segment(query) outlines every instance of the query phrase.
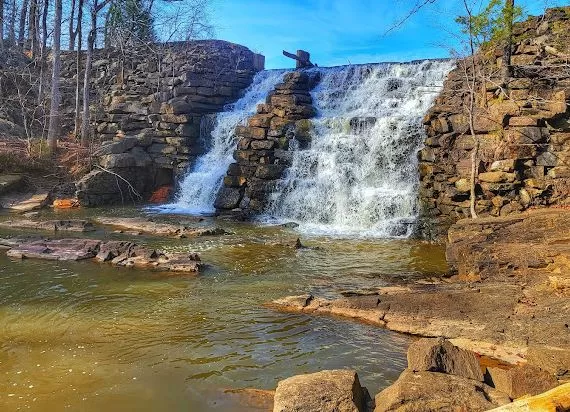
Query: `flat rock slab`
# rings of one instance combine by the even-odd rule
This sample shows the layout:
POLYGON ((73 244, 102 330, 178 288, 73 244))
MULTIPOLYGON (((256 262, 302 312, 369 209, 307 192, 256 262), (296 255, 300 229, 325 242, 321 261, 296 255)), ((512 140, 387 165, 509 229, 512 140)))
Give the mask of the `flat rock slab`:
POLYGON ((104 241, 88 239, 57 239, 53 240, 47 239, 34 240, 24 239, 8 239, 0 242, 4 246, 8 247, 7 256, 21 259, 28 258, 63 261, 90 260, 109 263, 115 266, 132 267, 168 272, 189 273, 198 273, 201 266, 199 256, 195 254, 181 253, 166 253, 141 246, 131 242, 109 241, 104 241))
POLYGON ((9 210, 20 213, 30 212, 31 211, 40 209, 46 206, 49 202, 49 193, 40 193, 38 194, 33 194, 21 199, 14 203, 3 206, 9 210))
POLYGON ((227 234, 227 232, 220 228, 191 228, 186 226, 164 223, 157 223, 148 219, 138 218, 118 218, 101 217, 93 219, 95 222, 104 225, 113 227, 118 229, 149 234, 157 236, 170 237, 177 237, 182 238, 189 237, 210 236, 227 234))
POLYGON ((58 231, 75 232, 88 232, 96 230, 91 222, 84 220, 59 220, 37 221, 23 219, 19 220, 13 220, 2 222, 0 222, 0 227, 16 229, 23 229, 42 230, 58 232, 58 231))
POLYGON ((295 411, 312 412, 365 412, 368 394, 367 390, 361 386, 356 372, 349 370, 327 370, 315 373, 295 376, 279 381, 275 394, 273 412, 291 412, 295 411))
POLYGON ((419 372, 415 373, 408 369, 403 372, 395 383, 378 394, 375 399, 376 407, 374 412, 413 412, 484 411, 509 403, 511 398, 481 382, 457 376, 434 372, 419 372))

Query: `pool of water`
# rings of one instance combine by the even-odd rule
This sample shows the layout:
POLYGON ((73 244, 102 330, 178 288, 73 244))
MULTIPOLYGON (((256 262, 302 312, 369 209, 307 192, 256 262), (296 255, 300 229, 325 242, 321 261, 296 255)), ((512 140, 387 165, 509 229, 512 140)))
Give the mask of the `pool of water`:
MULTIPOLYGON (((66 263, 32 260, 11 260, 0 250, 0 410, 77 411, 176 411, 239 410, 239 406, 226 402, 221 394, 225 389, 240 388, 274 389, 279 380, 292 375, 334 368, 355 368, 372 395, 395 380, 405 365, 405 352, 410 338, 375 327, 340 319, 275 312, 262 304, 278 297, 308 292, 323 296, 336 297, 342 290, 382 286, 391 280, 442 273, 446 268, 442 247, 415 241, 393 240, 339 239, 323 237, 302 238, 303 243, 314 248, 297 250, 289 246, 298 236, 294 229, 218 221, 208 218, 201 222, 189 217, 161 216, 161 220, 185 220, 194 225, 219 225, 230 231, 230 235, 192 239, 159 239, 146 236, 136 236, 138 242, 170 250, 198 251, 207 266, 199 276, 171 276, 140 270, 116 268, 89 262, 66 263)), ((96 210, 67 212, 58 217, 139 215, 145 212, 133 209, 96 210)), ((100 230, 88 236, 122 239, 125 235, 100 230)))

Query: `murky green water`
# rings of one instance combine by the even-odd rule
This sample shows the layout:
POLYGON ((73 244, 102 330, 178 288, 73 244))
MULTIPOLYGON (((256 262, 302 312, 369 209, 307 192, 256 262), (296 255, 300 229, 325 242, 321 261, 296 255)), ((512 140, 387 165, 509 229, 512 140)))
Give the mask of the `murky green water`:
MULTIPOLYGON (((411 241, 345 240, 325 238, 303 238, 305 244, 319 248, 314 250, 296 250, 282 244, 295 242, 295 230, 225 222, 214 222, 235 233, 226 236, 191 239, 163 239, 136 237, 138 242, 173 250, 198 251, 208 266, 200 276, 169 276, 138 270, 114 268, 89 262, 65 263, 32 260, 14 261, 0 253, 0 410, 75 411, 178 411, 239 410, 222 395, 224 389, 245 387, 273 389, 280 379, 296 374, 334 368, 354 367, 373 395, 394 380, 405 366, 405 352, 410 338, 371 326, 344 320, 275 312, 263 306, 264 302, 287 295, 309 292, 334 297, 342 290, 378 286, 395 277, 417 277, 446 270, 441 247, 411 241)), ((132 215, 140 212, 128 209, 88 211, 89 214, 132 215)), ((99 231, 89 236, 119 238, 123 235, 99 231)), ((60 217, 83 217, 87 211, 64 212, 60 217)))

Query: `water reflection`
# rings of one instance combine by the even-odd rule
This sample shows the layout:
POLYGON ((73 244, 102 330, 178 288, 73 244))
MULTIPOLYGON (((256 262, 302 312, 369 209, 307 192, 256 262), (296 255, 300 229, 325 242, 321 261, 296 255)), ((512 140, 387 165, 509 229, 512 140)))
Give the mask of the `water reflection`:
MULTIPOLYGON (((405 365, 404 353, 409 338, 374 327, 337 319, 278 313, 263 307, 264 302, 285 295, 307 292, 330 296, 351 288, 378 287, 392 277, 417 277, 444 270, 442 251, 439 247, 408 241, 339 240, 323 238, 302 239, 304 243, 316 249, 296 250, 290 246, 297 234, 291 230, 232 223, 216 222, 235 234, 213 238, 187 239, 153 239, 141 236, 140 241, 171 249, 199 251, 209 266, 200 277, 174 277, 83 262, 70 264, 29 260, 12 261, 0 253, 0 375, 0 410, 82 411, 235 410, 226 403, 214 399, 223 389, 237 387, 274 388, 278 380, 295 374, 333 368, 354 367, 373 394, 393 381, 405 365)), ((121 237, 117 234, 103 234, 109 237, 121 237)))

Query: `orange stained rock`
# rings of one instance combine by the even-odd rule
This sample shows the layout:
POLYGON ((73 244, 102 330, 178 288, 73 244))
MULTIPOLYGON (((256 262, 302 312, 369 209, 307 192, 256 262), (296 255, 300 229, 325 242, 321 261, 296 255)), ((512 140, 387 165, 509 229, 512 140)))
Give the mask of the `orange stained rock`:
POLYGON ((165 203, 169 198, 172 191, 172 186, 162 186, 156 190, 152 195, 150 199, 151 204, 152 203, 165 203))
POLYGON ((79 207, 79 203, 77 199, 57 199, 53 201, 53 207, 57 209, 65 209, 79 207))
POLYGON ((566 411, 570 410, 570 383, 566 383, 541 394, 535 396, 522 398, 512 403, 493 409, 492 412, 551 412, 566 411))

